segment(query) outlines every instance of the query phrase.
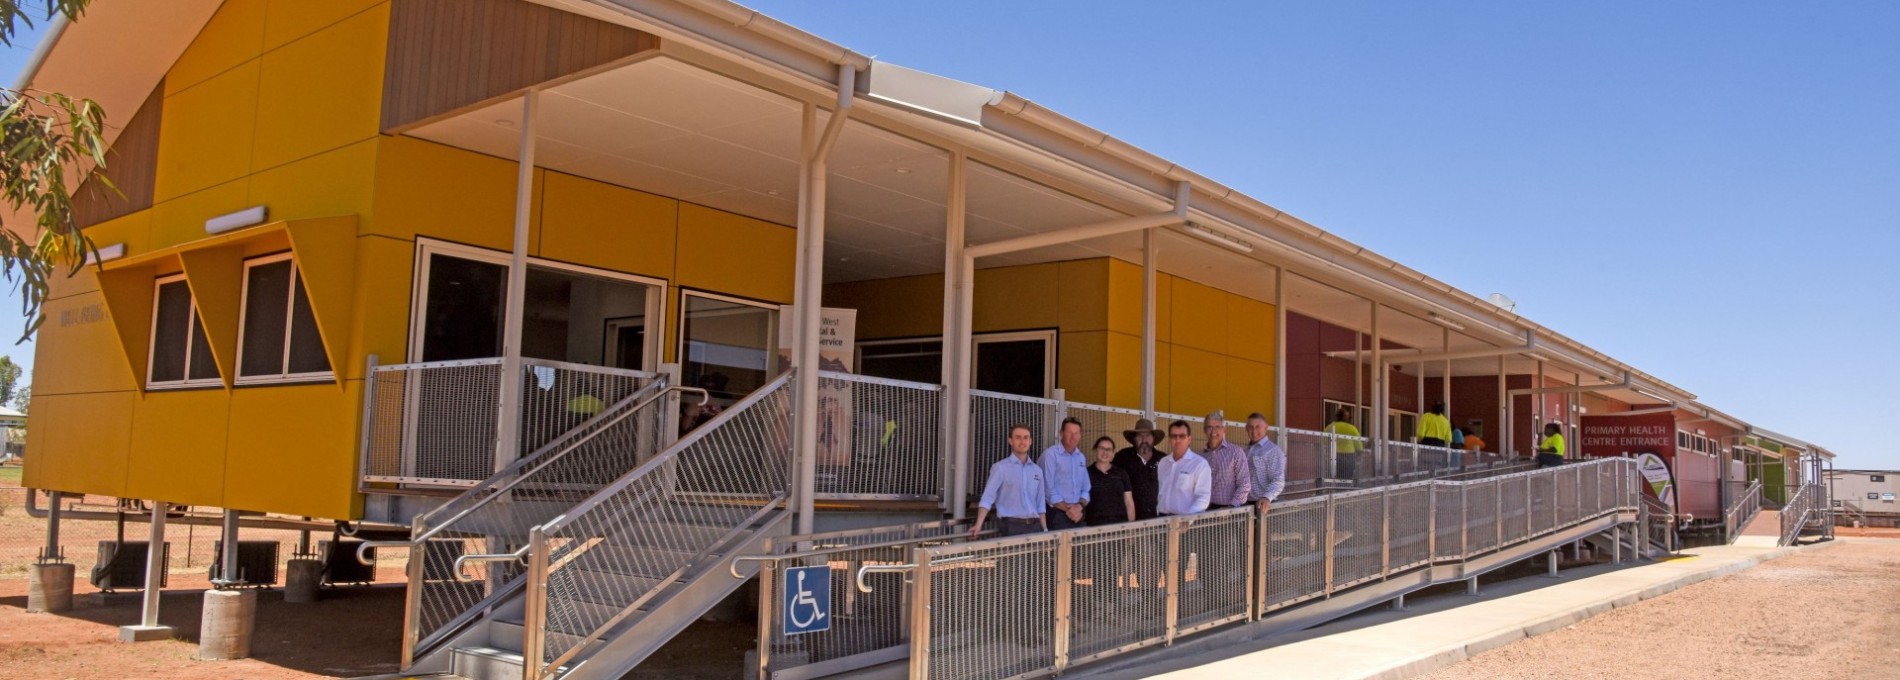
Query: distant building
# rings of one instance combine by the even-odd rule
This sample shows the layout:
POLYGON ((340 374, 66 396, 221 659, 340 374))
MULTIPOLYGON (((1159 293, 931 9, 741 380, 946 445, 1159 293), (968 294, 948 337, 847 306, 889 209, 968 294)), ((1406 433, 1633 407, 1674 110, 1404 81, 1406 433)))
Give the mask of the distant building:
POLYGON ((1826 475, 1832 489, 1837 521, 1846 525, 1858 521, 1864 526, 1900 527, 1900 470, 1829 470, 1826 475))

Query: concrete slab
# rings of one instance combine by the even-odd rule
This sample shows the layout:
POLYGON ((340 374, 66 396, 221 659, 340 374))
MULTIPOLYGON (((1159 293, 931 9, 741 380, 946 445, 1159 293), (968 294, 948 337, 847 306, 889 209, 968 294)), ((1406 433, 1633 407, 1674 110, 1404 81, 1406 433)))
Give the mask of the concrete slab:
POLYGON ((127 625, 119 627, 119 638, 121 642, 140 642, 172 639, 175 635, 175 628, 161 625, 157 626, 127 625))
POLYGON ((1827 543, 1799 548, 1735 545, 1694 548, 1661 562, 1595 566, 1566 570, 1564 579, 1526 578, 1486 584, 1485 591, 1475 598, 1461 594, 1409 599, 1407 610, 1373 611, 1300 633, 1255 640, 1225 634, 1219 647, 1177 645, 1175 649, 1143 653, 1147 658, 1114 665, 1119 668, 1092 674, 1088 668, 1071 669, 1069 675, 1108 678, 1160 677, 1187 680, 1259 677, 1265 668, 1278 677, 1391 680, 1424 676, 1472 656, 1531 636, 1562 629, 1593 616, 1698 582, 1737 572, 1794 551, 1820 549, 1827 543))

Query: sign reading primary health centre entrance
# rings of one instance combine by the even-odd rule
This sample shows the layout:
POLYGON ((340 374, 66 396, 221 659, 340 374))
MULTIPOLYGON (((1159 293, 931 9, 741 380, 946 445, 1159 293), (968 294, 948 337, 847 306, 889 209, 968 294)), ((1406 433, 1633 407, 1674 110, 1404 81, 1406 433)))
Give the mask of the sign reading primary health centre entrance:
POLYGON ((1676 454, 1676 426, 1673 412, 1661 412, 1627 416, 1612 414, 1580 417, 1580 433, 1579 452, 1586 457, 1631 457, 1637 460, 1651 496, 1673 509, 1679 505, 1673 471, 1676 454))

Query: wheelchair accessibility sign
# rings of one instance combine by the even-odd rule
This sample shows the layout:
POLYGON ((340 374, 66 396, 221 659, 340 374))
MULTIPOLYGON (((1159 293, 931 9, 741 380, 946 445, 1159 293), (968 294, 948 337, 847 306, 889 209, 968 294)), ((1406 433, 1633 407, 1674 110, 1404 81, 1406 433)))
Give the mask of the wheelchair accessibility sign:
POLYGON ((787 635, 826 631, 830 628, 831 570, 829 565, 789 568, 785 574, 785 585, 782 606, 783 615, 782 628, 787 635))

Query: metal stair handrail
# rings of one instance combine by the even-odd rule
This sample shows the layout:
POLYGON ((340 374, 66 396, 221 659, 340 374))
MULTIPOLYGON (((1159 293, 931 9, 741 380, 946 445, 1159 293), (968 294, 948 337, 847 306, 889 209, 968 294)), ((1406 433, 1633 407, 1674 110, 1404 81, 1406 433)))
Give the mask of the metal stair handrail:
POLYGON ((527 523, 542 519, 533 509, 517 509, 516 504, 501 504, 502 499, 528 500, 519 496, 533 485, 576 490, 591 487, 594 479, 611 480, 620 474, 611 468, 626 459, 639 457, 640 443, 627 447, 629 436, 655 450, 664 446, 673 402, 666 398, 682 391, 706 395, 702 389, 671 385, 662 378, 612 405, 529 456, 521 459, 430 513, 415 517, 410 538, 405 541, 367 543, 358 547, 359 562, 367 549, 378 546, 403 547, 410 549, 409 590, 405 618, 402 661, 404 669, 481 615, 491 605, 509 597, 521 587, 522 577, 506 567, 485 577, 494 585, 476 599, 454 584, 467 580, 463 568, 470 563, 516 562, 525 552, 527 523), (456 556, 445 574, 431 572, 431 546, 441 543, 446 551, 458 549, 463 535, 486 535, 495 538, 515 538, 523 547, 456 556), (498 525, 523 524, 514 536, 497 536, 498 525), (605 460, 586 459, 604 450, 605 460), (487 522, 487 526, 462 527, 487 522))
POLYGON ((1762 486, 1760 480, 1755 480, 1741 493, 1735 503, 1727 511, 1725 524, 1728 531, 1727 539, 1733 541, 1739 533, 1761 510, 1762 486))
POLYGON ((669 587, 687 577, 689 570, 774 512, 784 512, 787 467, 790 462, 790 424, 795 369, 773 379, 651 459, 532 531, 529 546, 523 650, 524 678, 542 678, 554 673, 669 587), (585 557, 602 546, 625 544, 617 539, 650 541, 639 544, 652 558, 617 561, 615 567, 667 566, 666 575, 644 589, 591 586, 577 574, 585 557), (664 533, 667 522, 715 512, 714 508, 756 508, 710 542, 664 533), (573 603, 583 601, 620 610, 603 622, 582 624, 589 629, 584 635, 570 631, 559 642, 548 632, 558 624, 586 621, 573 603), (691 555, 662 563, 663 553, 691 555))
POLYGON ((1821 493, 1821 487, 1816 484, 1806 484, 1801 486, 1780 512, 1781 529, 1779 545, 1786 546, 1795 545, 1801 533, 1806 527, 1811 515, 1816 512, 1821 493))

